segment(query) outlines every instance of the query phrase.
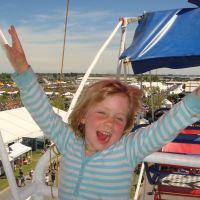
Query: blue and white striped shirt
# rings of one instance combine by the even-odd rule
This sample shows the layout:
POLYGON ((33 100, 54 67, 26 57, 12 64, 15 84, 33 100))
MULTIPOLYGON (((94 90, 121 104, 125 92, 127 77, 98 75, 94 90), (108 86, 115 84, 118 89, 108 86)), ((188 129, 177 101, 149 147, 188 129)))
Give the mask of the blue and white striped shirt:
POLYGON ((77 139, 69 126, 56 114, 54 112, 46 96, 38 83, 35 75, 31 68, 21 75, 14 73, 13 77, 21 91, 21 97, 24 105, 30 113, 33 118, 42 130, 46 134, 54 141, 62 155, 61 166, 61 171, 59 189, 59 200, 70 200, 74 199, 85 200, 125 200, 129 199, 130 189, 132 181, 132 177, 134 169, 146 156, 159 149, 165 144, 171 141, 182 129, 200 119, 200 102, 194 92, 183 99, 184 100, 173 107, 167 115, 163 116, 156 122, 145 128, 140 129, 135 132, 123 136, 118 142, 106 149, 97 153, 90 157, 86 157, 84 152, 84 141, 81 139, 77 139))

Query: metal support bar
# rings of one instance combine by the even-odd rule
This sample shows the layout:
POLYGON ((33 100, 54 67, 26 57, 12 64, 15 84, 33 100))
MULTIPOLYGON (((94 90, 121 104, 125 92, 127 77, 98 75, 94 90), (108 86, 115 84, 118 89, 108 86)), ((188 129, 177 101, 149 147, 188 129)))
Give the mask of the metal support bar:
MULTIPOLYGON (((140 18, 141 17, 129 17, 125 18, 121 18, 119 19, 123 21, 121 35, 120 45, 119 52, 119 56, 124 52, 125 48, 126 35, 127 31, 127 25, 131 23, 137 22, 140 18)), ((117 73, 117 79, 119 79, 121 74, 121 70, 123 65, 123 60, 119 60, 118 58, 117 73)))
POLYGON ((96 55, 94 59, 88 68, 88 69, 85 74, 75 94, 73 98, 67 113, 66 120, 64 121, 68 121, 68 118, 72 111, 78 99, 79 95, 80 95, 83 88, 92 70, 99 59, 101 55, 112 39, 118 30, 121 26, 123 22, 124 21, 119 21, 117 25, 113 31, 105 42, 100 49, 96 55))
POLYGON ((182 166, 191 167, 195 167, 199 168, 200 164, 200 161, 199 156, 185 155, 171 153, 159 152, 155 152, 150 155, 146 157, 145 156, 144 162, 158 163, 163 164, 168 164, 182 166))
POLYGON ((17 186, 14 175, 13 174, 13 170, 12 170, 10 162, 8 156, 6 149, 5 149, 3 140, 2 135, 0 130, 0 154, 2 161, 4 169, 6 173, 7 179, 9 183, 12 193, 13 199, 16 200, 20 200, 20 197, 19 192, 17 188, 17 186))
POLYGON ((136 189, 135 194, 133 200, 138 200, 139 193, 140 187, 142 181, 142 177, 144 172, 144 163, 142 163, 140 172, 138 180, 136 189))

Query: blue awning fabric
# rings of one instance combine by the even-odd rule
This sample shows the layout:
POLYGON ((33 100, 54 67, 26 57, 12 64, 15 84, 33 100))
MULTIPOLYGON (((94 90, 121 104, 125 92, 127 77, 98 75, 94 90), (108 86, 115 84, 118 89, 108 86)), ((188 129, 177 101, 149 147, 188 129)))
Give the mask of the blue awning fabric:
POLYGON ((135 32, 132 44, 124 51, 120 57, 120 59, 126 59, 131 62, 134 73, 137 74, 144 73, 151 70, 159 68, 171 68, 175 69, 192 67, 196 66, 200 66, 200 8, 184 8, 182 9, 178 9, 161 11, 145 13, 141 18, 135 32))
POLYGON ((188 2, 196 5, 199 7, 200 7, 200 0, 188 0, 188 2))

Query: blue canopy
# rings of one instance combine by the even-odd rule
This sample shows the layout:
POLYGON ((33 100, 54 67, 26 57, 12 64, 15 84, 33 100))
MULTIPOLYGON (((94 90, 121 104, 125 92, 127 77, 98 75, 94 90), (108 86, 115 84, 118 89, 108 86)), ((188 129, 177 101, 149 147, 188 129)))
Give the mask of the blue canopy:
POLYGON ((134 73, 137 74, 143 73, 154 69, 167 67, 175 69, 192 67, 196 66, 200 66, 200 8, 184 8, 182 9, 177 9, 146 13, 143 15, 135 32, 132 44, 124 51, 120 57, 120 59, 127 59, 131 62, 134 73))

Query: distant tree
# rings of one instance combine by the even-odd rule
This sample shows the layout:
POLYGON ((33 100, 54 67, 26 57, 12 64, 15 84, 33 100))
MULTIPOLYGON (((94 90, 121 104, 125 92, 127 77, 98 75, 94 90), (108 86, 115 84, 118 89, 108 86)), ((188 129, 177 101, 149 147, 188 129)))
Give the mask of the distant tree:
POLYGON ((137 79, 138 82, 143 82, 144 81, 149 82, 153 81, 151 82, 158 82, 160 80, 159 76, 155 75, 138 75, 136 79, 137 79))
POLYGON ((1 97, 0 95, 0 109, 1 111, 5 110, 5 106, 7 101, 7 99, 6 95, 2 95, 1 97))
POLYGON ((182 89, 186 90, 184 89, 186 89, 186 84, 183 84, 182 89))
POLYGON ((12 81, 10 75, 11 74, 5 73, 1 73, 0 76, 0 81, 4 82, 8 82, 12 81))
POLYGON ((160 80, 159 76, 155 75, 152 75, 151 80, 151 81, 156 82, 160 81, 160 80))
POLYGON ((167 99, 173 103, 173 104, 178 102, 180 98, 178 94, 172 94, 168 95, 167 99))
POLYGON ((64 98, 62 96, 58 95, 59 96, 54 96, 50 101, 51 105, 62 110, 65 110, 65 105, 64 98))
POLYGON ((149 94, 145 100, 144 100, 149 109, 150 112, 154 111, 153 112, 158 109, 161 108, 161 107, 163 103, 163 101, 166 97, 162 95, 161 95, 159 87, 151 87, 153 88, 149 88, 148 92, 149 94))
POLYGON ((154 111, 160 108, 161 108, 161 107, 163 103, 164 97, 158 94, 156 95, 148 96, 146 100, 146 104, 148 105, 150 111, 154 111))

